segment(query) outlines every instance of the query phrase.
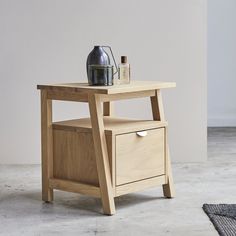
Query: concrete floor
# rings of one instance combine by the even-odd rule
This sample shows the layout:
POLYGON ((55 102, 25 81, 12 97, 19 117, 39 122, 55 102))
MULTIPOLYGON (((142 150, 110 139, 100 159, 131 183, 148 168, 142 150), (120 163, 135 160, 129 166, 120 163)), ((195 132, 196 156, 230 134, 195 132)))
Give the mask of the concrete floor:
POLYGON ((40 169, 39 165, 11 166, 0 166, 0 234, 5 236, 12 235, 95 235, 121 235, 138 236, 153 235, 160 236, 164 235, 183 236, 216 236, 218 235, 213 226, 201 209, 203 203, 236 203, 236 128, 223 129, 218 128, 214 129, 209 129, 209 140, 208 144, 209 160, 207 163, 197 164, 173 164, 173 171, 177 197, 174 199, 166 199, 162 197, 162 192, 160 187, 134 194, 123 196, 116 199, 117 214, 111 217, 105 216, 101 214, 101 200, 75 194, 55 191, 55 200, 53 204, 46 204, 41 202, 40 169))

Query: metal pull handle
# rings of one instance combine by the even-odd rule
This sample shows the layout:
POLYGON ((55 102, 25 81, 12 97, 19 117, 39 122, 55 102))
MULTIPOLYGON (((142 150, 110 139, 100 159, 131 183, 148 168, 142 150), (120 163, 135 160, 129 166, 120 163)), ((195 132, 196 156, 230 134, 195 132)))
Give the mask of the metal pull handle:
POLYGON ((137 135, 141 137, 145 137, 147 135, 147 131, 139 131, 135 133, 137 134, 137 135))

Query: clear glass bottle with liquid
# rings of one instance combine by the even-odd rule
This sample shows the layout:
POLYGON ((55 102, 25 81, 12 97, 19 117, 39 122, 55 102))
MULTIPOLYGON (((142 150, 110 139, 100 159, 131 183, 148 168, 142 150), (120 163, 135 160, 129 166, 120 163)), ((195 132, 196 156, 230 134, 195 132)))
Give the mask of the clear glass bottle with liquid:
POLYGON ((130 64, 127 63, 127 56, 121 56, 121 62, 118 67, 119 75, 119 84, 129 84, 130 82, 130 64))

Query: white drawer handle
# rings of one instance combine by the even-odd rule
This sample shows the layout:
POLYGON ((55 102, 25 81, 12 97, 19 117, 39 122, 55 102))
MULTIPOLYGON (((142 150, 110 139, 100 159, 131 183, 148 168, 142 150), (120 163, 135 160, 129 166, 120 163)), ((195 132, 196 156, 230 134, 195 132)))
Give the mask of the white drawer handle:
POLYGON ((147 131, 139 131, 135 133, 137 134, 137 135, 141 137, 145 137, 147 135, 147 131))

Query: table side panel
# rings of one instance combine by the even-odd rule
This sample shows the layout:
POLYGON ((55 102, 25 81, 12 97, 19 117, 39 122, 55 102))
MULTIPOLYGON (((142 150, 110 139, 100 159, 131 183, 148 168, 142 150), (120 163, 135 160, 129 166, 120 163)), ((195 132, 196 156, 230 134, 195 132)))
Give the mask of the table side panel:
MULTIPOLYGON (((90 133, 76 132, 68 130, 61 130, 53 129, 53 178, 75 181, 87 184, 91 184, 95 186, 99 186, 97 170, 95 156, 95 152, 93 142, 92 134, 90 133)), ((112 152, 111 137, 106 135, 108 146, 108 153, 110 165, 112 166, 112 152)))

